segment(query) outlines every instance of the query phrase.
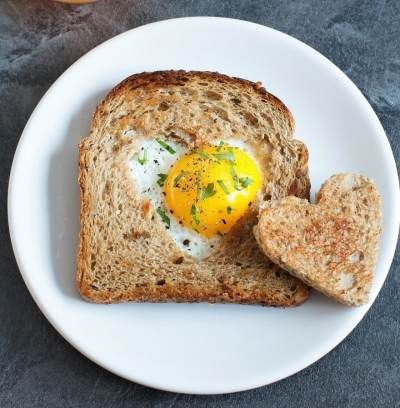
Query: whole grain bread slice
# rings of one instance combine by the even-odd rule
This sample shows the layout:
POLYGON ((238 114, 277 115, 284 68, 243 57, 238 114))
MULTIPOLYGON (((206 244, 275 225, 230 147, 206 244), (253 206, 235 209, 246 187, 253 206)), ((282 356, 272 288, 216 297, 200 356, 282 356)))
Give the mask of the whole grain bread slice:
POLYGON ((380 196, 374 182, 365 176, 347 173, 333 176, 324 183, 317 195, 316 204, 310 204, 307 200, 291 197, 269 203, 259 216, 259 222, 254 231, 261 248, 270 259, 309 285, 344 304, 351 305, 359 305, 367 302, 377 260, 378 244, 382 221, 380 196))
POLYGON ((163 139, 178 141, 191 149, 229 137, 239 138, 253 147, 265 176, 260 200, 279 199, 291 193, 303 198, 309 196, 308 155, 306 146, 293 138, 294 122, 291 113, 280 100, 265 91, 261 84, 210 72, 161 71, 133 75, 112 90, 98 107, 93 118, 90 135, 81 142, 79 148, 79 181, 81 198, 80 229, 77 265, 77 286, 82 296, 89 301, 104 303, 128 301, 227 302, 287 306, 300 304, 308 298, 308 287, 272 263, 260 250, 249 226, 256 223, 259 203, 254 203, 245 218, 227 235, 207 258, 197 260, 180 251, 169 235, 150 202, 138 192, 130 176, 128 164, 136 152, 135 139, 140 138, 153 138, 162 134, 163 139))

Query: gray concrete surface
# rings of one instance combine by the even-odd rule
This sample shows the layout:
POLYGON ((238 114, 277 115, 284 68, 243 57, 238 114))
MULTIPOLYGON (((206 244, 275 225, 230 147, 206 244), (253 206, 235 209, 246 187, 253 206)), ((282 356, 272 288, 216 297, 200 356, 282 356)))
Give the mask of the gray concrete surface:
POLYGON ((39 311, 29 294, 18 272, 9 240, 6 213, 6 202, 8 177, 13 155, 22 130, 35 105, 54 80, 72 63, 87 51, 103 41, 123 31, 147 23, 168 18, 193 15, 227 16, 257 22, 285 32, 305 42, 324 54, 343 70, 359 87, 375 109, 388 135, 398 163, 400 159, 400 2, 396 0, 380 1, 337 1, 187 0, 99 0, 96 4, 72 7, 44 0, 0 0, 0 213, 1 263, 0 286, 0 407, 280 407, 400 407, 400 301, 399 250, 384 288, 369 313, 348 338, 326 357, 298 374, 270 386, 236 394, 219 396, 196 396, 172 394, 151 389, 120 379, 92 363, 72 348, 50 325, 39 311))

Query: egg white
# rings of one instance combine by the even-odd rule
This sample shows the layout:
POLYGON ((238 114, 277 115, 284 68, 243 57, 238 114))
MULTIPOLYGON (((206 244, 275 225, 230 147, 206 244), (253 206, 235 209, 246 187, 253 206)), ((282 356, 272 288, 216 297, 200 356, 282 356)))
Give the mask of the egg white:
MULTIPOLYGON (((192 230, 187 228, 180 224, 173 214, 171 214, 166 205, 163 193, 163 187, 159 186, 157 182, 159 178, 158 173, 168 174, 173 164, 183 156, 189 152, 189 149, 183 145, 174 141, 168 140, 167 143, 176 151, 173 155, 166 150, 154 139, 146 139, 142 138, 136 140, 137 151, 130 161, 129 164, 131 176, 136 187, 142 196, 149 199, 151 204, 155 209, 160 207, 170 219, 170 227, 166 227, 168 233, 180 250, 196 258, 202 258, 211 253, 218 243, 221 237, 206 238, 192 230), (142 165, 138 159, 143 158, 146 151, 147 158, 146 163, 142 165)), ((237 147, 246 152, 255 160, 252 148, 242 140, 227 138, 222 141, 233 147, 237 147)), ((219 141, 214 144, 218 145, 219 141)))
POLYGON ((160 207, 170 219, 170 228, 166 226, 168 233, 180 250, 196 258, 202 258, 208 255, 213 249, 220 238, 218 237, 209 239, 179 224, 178 220, 170 212, 165 204, 163 189, 157 183, 159 173, 168 174, 173 164, 190 150, 181 144, 170 140, 166 142, 174 149, 176 153, 172 154, 162 148, 158 142, 154 139, 139 139, 137 142, 137 152, 129 163, 131 176, 139 192, 145 197, 149 199, 151 204, 155 209, 160 207), (147 152, 147 161, 143 166, 136 158, 142 158, 145 151, 147 152))

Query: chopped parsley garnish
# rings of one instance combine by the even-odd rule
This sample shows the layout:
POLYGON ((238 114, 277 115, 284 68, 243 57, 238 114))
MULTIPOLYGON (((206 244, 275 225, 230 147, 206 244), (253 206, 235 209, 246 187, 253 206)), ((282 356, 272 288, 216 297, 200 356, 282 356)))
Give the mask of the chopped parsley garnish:
POLYGON ((188 174, 189 174, 189 173, 185 171, 182 171, 175 177, 174 182, 174 187, 177 187, 181 179, 188 174))
POLYGON ((230 171, 234 185, 234 188, 239 191, 241 190, 238 185, 238 177, 235 169, 233 165, 230 167, 230 171))
POLYGON ((221 140, 217 148, 217 151, 220 151, 222 147, 223 147, 225 143, 222 141, 221 140))
POLYGON ((141 158, 138 153, 137 156, 137 161, 142 165, 144 165, 148 160, 147 154, 147 150, 146 148, 143 152, 143 156, 141 158))
POLYGON ((190 213, 192 217, 192 218, 196 225, 199 225, 200 223, 200 221, 197 216, 197 209, 195 204, 192 204, 191 208, 190 213))
POLYGON ((159 206, 156 210, 156 211, 160 217, 163 222, 168 226, 169 229, 170 225, 170 219, 160 207, 159 206))
POLYGON ((244 178, 239 178, 239 182, 243 188, 247 188, 249 186, 253 183, 253 180, 251 178, 247 177, 242 177, 244 178))
POLYGON ((233 164, 235 163, 235 159, 234 155, 232 151, 225 151, 227 152, 215 153, 212 154, 216 159, 221 160, 226 160, 233 164))
POLYGON ((201 189, 200 192, 199 199, 202 200, 211 197, 216 194, 216 192, 214 188, 214 183, 208 183, 207 187, 201 189))
POLYGON ((231 213, 233 210, 233 208, 229 206, 227 206, 227 213, 230 214, 231 214, 231 213))
POLYGON ((159 138, 154 139, 157 141, 162 148, 166 150, 171 154, 175 154, 176 152, 171 146, 164 141, 159 138))
POLYGON ((217 182, 225 194, 229 194, 229 191, 223 180, 217 180, 217 182))
POLYGON ((158 176, 159 177, 157 181, 157 184, 161 187, 163 186, 165 181, 167 177, 167 174, 161 173, 159 173, 158 176))
POLYGON ((198 152, 197 150, 197 154, 201 156, 202 158, 207 159, 209 158, 209 154, 207 152, 200 150, 198 152))

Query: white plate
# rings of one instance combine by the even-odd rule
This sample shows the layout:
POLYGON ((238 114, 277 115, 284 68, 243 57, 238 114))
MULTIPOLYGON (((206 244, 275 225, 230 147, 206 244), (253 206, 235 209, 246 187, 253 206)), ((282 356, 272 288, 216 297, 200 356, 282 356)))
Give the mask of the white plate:
POLYGON ((363 317, 379 292, 391 264, 398 233, 400 204, 398 178, 392 153, 382 126, 367 101, 349 79, 327 59, 303 43, 272 29, 242 21, 217 18, 185 18, 150 24, 122 34, 97 47, 79 60, 60 77, 41 100, 25 128, 14 159, 9 186, 9 225, 16 258, 24 280, 39 307, 54 327, 75 347, 94 362, 127 379, 160 389, 190 393, 223 393, 244 390, 271 383, 297 372, 320 358, 344 339, 363 317), (344 307, 314 293, 304 306, 287 310, 252 306, 193 304, 142 304, 94 305, 81 300, 74 287, 75 257, 78 228, 77 143, 88 132, 91 115, 96 105, 111 87, 132 73, 171 68, 212 70, 264 83, 268 90, 283 100, 292 111, 297 124, 296 133, 309 146, 311 177, 314 192, 333 173, 351 171, 364 173, 376 181, 383 198, 384 228, 378 264, 369 305, 357 308, 344 307))

